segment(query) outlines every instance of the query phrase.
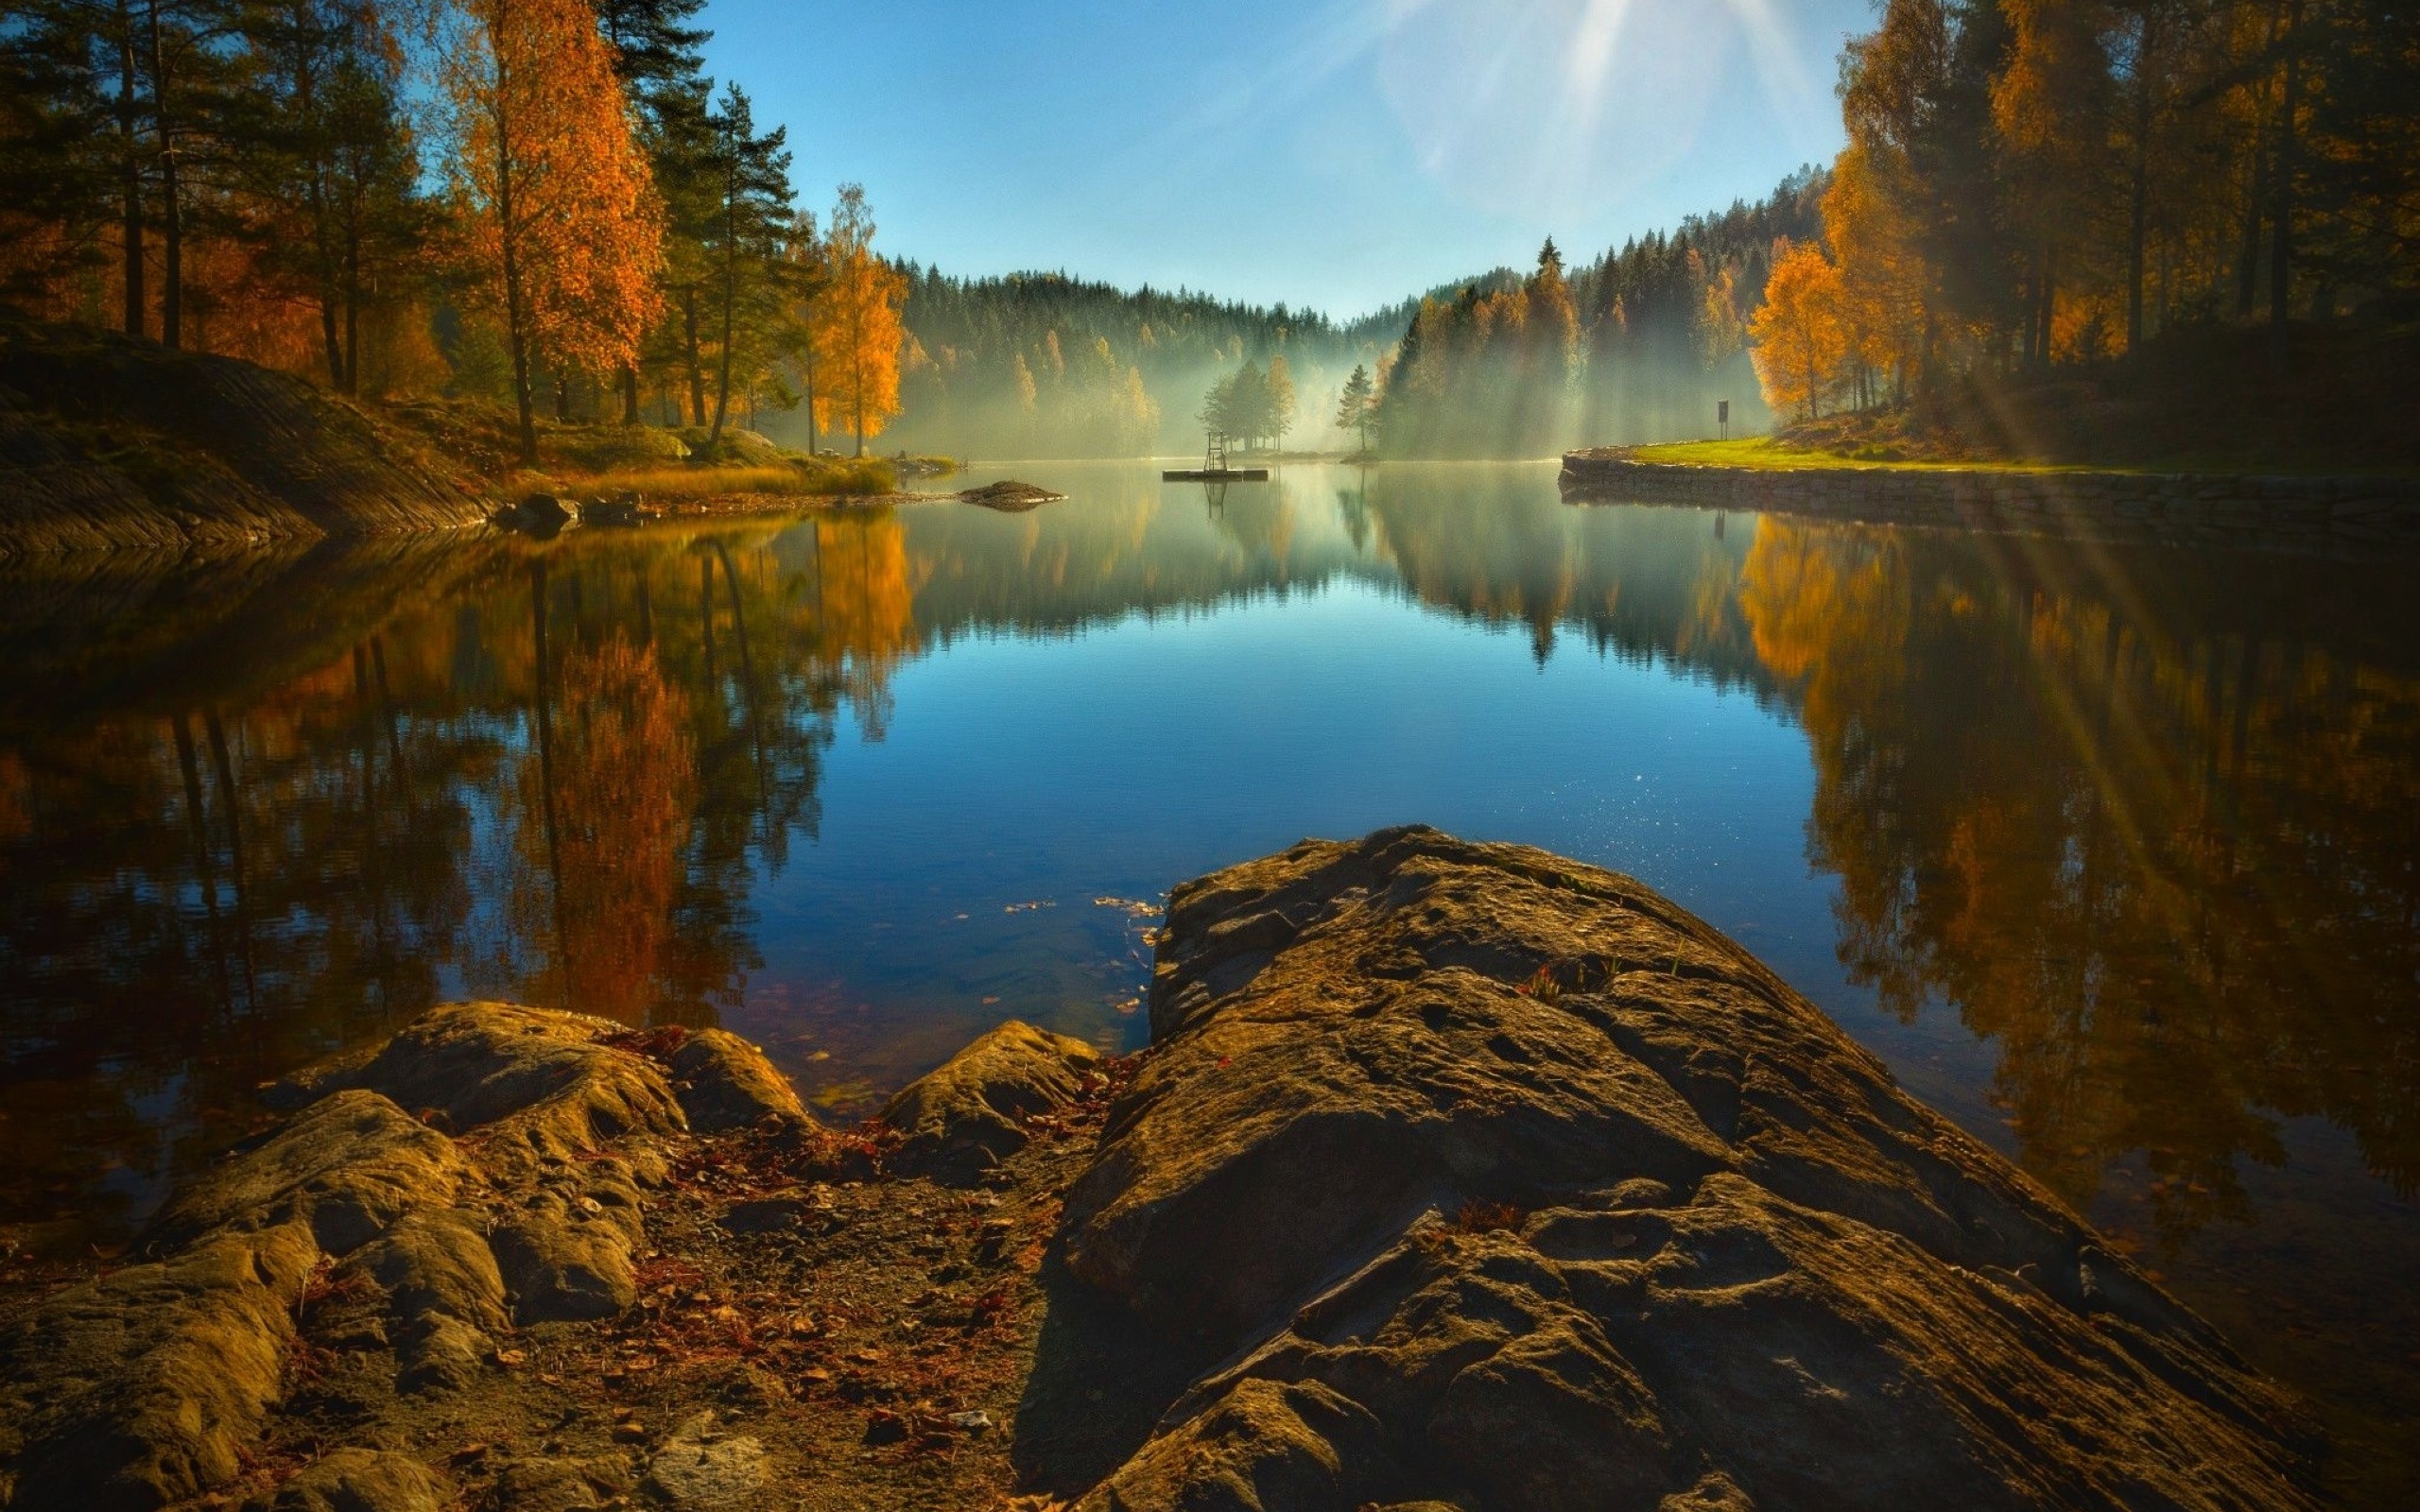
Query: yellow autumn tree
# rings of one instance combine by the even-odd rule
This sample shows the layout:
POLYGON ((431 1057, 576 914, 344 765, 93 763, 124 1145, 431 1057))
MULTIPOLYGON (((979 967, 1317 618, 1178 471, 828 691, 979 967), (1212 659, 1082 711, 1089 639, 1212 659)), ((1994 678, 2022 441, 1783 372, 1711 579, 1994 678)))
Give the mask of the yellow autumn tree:
POLYGON ((1824 397, 1836 386, 1849 351, 1841 312, 1841 271, 1814 246, 1779 245, 1767 285, 1765 302, 1749 325, 1754 362, 1767 403, 1778 414, 1803 411, 1808 419, 1820 418, 1824 397))
POLYGON ((1840 310, 1847 356, 1870 402, 1879 398, 1877 379, 1891 377, 1894 391, 1903 392, 1916 377, 1924 357, 1923 313, 1930 307, 1931 277, 1899 198, 1885 189, 1874 153, 1854 143, 1841 153, 1821 205, 1825 237, 1838 255, 1841 286, 1840 310))
POLYGON ((901 308, 907 293, 907 279, 873 252, 874 224, 860 185, 842 185, 825 235, 824 255, 827 284, 817 307, 814 335, 816 366, 822 382, 815 399, 819 418, 826 427, 846 426, 853 432, 860 457, 868 438, 878 434, 900 412, 899 385, 902 335, 901 308))
POLYGON ((585 0, 459 0, 445 19, 441 68, 451 141, 450 189, 464 213, 467 259, 484 301, 499 315, 510 362, 524 464, 536 462, 530 367, 537 352, 558 363, 605 369, 630 362, 661 306, 654 275, 663 265, 661 208, 594 9, 585 0))

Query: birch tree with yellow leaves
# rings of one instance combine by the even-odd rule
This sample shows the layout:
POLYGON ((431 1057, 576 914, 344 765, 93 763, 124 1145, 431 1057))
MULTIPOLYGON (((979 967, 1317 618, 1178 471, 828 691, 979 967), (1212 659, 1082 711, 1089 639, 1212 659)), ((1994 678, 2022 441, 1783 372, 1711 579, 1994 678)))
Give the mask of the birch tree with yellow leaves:
POLYGON ((588 0, 461 0, 445 19, 440 55, 448 132, 450 190, 462 215, 464 250, 479 299, 500 319, 510 358, 524 465, 537 462, 530 369, 537 358, 605 372, 630 363, 661 305, 655 276, 662 264, 662 214, 608 44, 588 0))

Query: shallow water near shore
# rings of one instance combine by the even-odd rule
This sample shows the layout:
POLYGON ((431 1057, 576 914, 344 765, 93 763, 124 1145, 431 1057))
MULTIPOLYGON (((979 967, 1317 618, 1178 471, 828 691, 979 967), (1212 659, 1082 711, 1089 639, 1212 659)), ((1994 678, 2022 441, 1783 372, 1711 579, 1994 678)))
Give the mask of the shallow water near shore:
POLYGON ((1006 470, 1072 495, 1019 516, 951 503, 527 542, 482 537, 176 565, 130 558, 0 563, 0 1226, 50 1252, 121 1240, 173 1182, 253 1125, 252 1086, 455 995, 511 996, 642 1022, 718 1022, 760 1040, 834 1118, 854 1117, 998 1019, 1019 1016, 1120 1051, 1142 1045, 1152 908, 1172 882, 1293 842, 1419 819, 1472 837, 1526 841, 1637 875, 1754 949, 1932 1103, 2078 1206, 2270 1370, 2316 1399, 2340 1442, 2334 1479, 2354 1505, 2420 1499, 2420 622, 2408 562, 2345 563, 2104 547, 1559 501, 1552 465, 1288 466, 1268 486, 1163 485, 1149 465, 1036 463, 1006 470))

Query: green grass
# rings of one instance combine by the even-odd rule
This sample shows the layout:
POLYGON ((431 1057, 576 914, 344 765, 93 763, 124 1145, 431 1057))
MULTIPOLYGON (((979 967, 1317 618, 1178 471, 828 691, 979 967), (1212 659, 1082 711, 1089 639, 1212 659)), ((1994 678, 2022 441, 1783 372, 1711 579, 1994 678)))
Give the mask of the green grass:
POLYGON ((2145 470, 2130 467, 2102 468, 1994 458, 1945 461, 1910 459, 1878 453, 1886 450, 1875 447, 1855 453, 1840 453, 1789 446, 1771 438, 1759 437, 1724 440, 1705 440, 1653 444, 1630 449, 1631 459, 1643 463, 1788 471, 1816 470, 1978 471, 2011 472, 2083 472, 2087 471, 2136 472, 2145 470))

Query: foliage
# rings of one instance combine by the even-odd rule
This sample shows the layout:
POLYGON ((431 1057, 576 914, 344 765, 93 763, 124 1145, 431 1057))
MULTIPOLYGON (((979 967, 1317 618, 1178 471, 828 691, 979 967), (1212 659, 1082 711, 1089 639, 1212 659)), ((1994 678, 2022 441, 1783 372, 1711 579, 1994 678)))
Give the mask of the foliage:
POLYGON ((1829 180, 1812 170, 1785 180, 1767 200, 1689 219, 1674 232, 1636 238, 1571 274, 1550 239, 1526 278, 1504 271, 1427 296, 1407 314, 1403 336, 1380 369, 1375 421, 1379 448, 1398 455, 1521 455, 1559 450, 1582 436, 1638 440, 1703 433, 1720 399, 1734 399, 1742 424, 1756 421, 1746 401, 1754 387, 1742 351, 1747 315, 1760 301, 1775 243, 1818 234, 1817 204, 1829 180))
POLYGON ((502 318, 527 461, 535 461, 530 368, 537 357, 596 370, 628 364, 659 305, 653 278, 662 261, 661 211, 606 44, 584 0, 467 0, 448 29, 441 73, 448 106, 449 189, 462 215, 464 250, 476 299, 502 318))
POLYGON ((1749 334, 1755 347, 1755 362, 1768 402, 1778 412, 1803 411, 1807 420, 1820 419, 1826 391, 1834 386, 1850 351, 1843 317, 1841 271, 1813 245, 1789 249, 1777 258, 1767 284, 1765 302, 1749 325, 1749 334))
POLYGON ((1361 453, 1369 451, 1369 433, 1375 417, 1375 387, 1366 366, 1357 364, 1340 394, 1334 423, 1337 429, 1355 432, 1359 438, 1361 453))
POLYGON ((899 413, 900 364, 903 336, 899 311, 907 291, 907 278, 873 252, 874 224, 861 187, 851 183, 841 187, 823 242, 828 286, 818 303, 814 335, 816 367, 822 379, 814 399, 823 424, 851 428, 858 454, 899 413))
POLYGON ((1198 417, 1206 428, 1251 445, 1256 442, 1274 449, 1293 424, 1297 398, 1288 365, 1283 354, 1276 354, 1265 365, 1248 361, 1212 383, 1198 417))
POLYGON ((799 266, 783 256, 783 239, 792 223, 785 128, 757 135, 747 94, 731 86, 720 106, 708 119, 718 211, 707 242, 718 268, 721 318, 717 397, 706 449, 712 452, 728 416, 736 347, 742 331, 762 339, 776 333, 785 308, 784 291, 799 266))

